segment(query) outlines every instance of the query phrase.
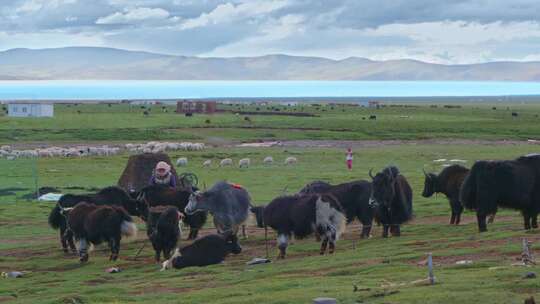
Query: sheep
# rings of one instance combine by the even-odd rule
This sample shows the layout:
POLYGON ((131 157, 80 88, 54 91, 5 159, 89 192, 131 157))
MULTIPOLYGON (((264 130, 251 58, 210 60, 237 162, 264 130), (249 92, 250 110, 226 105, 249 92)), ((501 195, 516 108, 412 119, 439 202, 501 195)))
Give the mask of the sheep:
POLYGON ((286 164, 284 165, 292 165, 297 163, 297 159, 298 158, 294 157, 291 156, 286 158, 284 163, 286 164))
POLYGON ((182 158, 178 158, 176 162, 176 166, 177 166, 181 167, 180 166, 184 167, 188 165, 188 159, 185 157, 180 157, 182 158))
POLYGON ((212 160, 205 160, 203 163, 203 167, 207 168, 211 166, 212 162, 212 160))
POLYGON ((250 165, 250 159, 248 158, 243 158, 245 159, 240 159, 238 163, 240 169, 241 168, 245 168, 243 167, 248 168, 250 165))
POLYGON ((232 159, 228 158, 227 158, 220 160, 220 167, 231 166, 233 165, 233 163, 232 159))
POLYGON ((269 165, 273 164, 274 161, 272 156, 268 156, 264 158, 263 163, 267 165, 269 165))

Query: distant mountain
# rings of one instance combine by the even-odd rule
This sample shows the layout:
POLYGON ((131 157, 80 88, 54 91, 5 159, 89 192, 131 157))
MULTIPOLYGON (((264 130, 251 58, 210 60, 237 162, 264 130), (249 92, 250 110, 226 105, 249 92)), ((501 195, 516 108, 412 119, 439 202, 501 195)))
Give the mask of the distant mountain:
POLYGON ((54 49, 13 49, 0 52, 0 80, 100 79, 181 80, 445 80, 468 81, 476 80, 523 81, 540 81, 540 62, 498 62, 464 65, 443 65, 411 60, 374 61, 362 58, 349 58, 341 60, 334 60, 322 58, 279 55, 271 55, 255 57, 216 58, 176 56, 107 48, 85 47, 69 47, 54 49))

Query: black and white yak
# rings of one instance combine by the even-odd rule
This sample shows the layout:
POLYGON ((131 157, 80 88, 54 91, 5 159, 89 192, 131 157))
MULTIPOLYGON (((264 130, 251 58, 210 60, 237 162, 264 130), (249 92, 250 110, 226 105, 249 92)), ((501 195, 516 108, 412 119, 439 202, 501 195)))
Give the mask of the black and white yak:
MULTIPOLYGON (((158 206, 169 205, 177 207, 183 213, 189 201, 190 196, 193 192, 185 190, 173 188, 161 185, 152 185, 144 188, 140 191, 137 199, 141 207, 141 216, 145 221, 148 213, 147 208, 158 206)), ((207 220, 208 212, 206 211, 202 211, 200 212, 196 212, 192 214, 186 214, 183 219, 183 222, 190 227, 190 232, 188 236, 189 241, 197 237, 199 230, 203 227, 207 220)))
POLYGON ((318 194, 328 193, 332 194, 339 202, 345 213, 348 223, 352 222, 355 218, 361 222, 363 226, 361 234, 361 238, 369 238, 372 226, 374 212, 369 200, 371 193, 371 183, 363 180, 356 181, 334 185, 321 181, 316 181, 306 185, 299 193, 320 193, 318 194))
POLYGON ((249 210, 252 206, 250 196, 246 189, 239 185, 229 183, 224 181, 220 181, 214 185, 208 190, 203 192, 197 191, 190 196, 188 204, 184 210, 187 215, 192 215, 198 212, 211 212, 215 226, 220 234, 231 232, 235 237, 241 225, 245 237, 245 224, 249 215, 249 210))
POLYGON ((85 202, 100 205, 107 205, 123 207, 131 216, 139 216, 141 205, 126 192, 121 188, 114 186, 104 188, 97 193, 83 194, 79 195, 73 194, 66 194, 61 197, 56 205, 50 212, 48 220, 50 226, 54 229, 59 229, 60 240, 64 252, 68 253, 68 245, 74 253, 76 249, 71 232, 67 230, 67 224, 65 216, 62 213, 62 209, 74 207, 81 202, 85 202))
POLYGON ((173 257, 162 263, 162 271, 173 267, 177 269, 196 266, 204 266, 222 263, 229 253, 237 254, 241 253, 242 250, 238 243, 237 237, 231 233, 226 233, 222 234, 214 234, 205 236, 196 240, 191 244, 179 250, 177 250, 173 257))
POLYGON ((495 213, 499 207, 521 210, 524 221, 524 228, 527 230, 538 227, 537 218, 540 211, 540 155, 534 154, 521 157, 514 160, 494 161, 478 161, 472 166, 470 174, 466 177, 463 183, 460 194, 460 198, 465 207, 469 209, 476 210, 479 232, 487 231, 486 219, 486 215, 495 213))
POLYGON ((147 224, 147 235, 150 240, 155 251, 155 258, 156 262, 160 261, 161 252, 162 252, 165 260, 169 259, 174 250, 176 249, 181 236, 180 221, 183 217, 183 215, 175 206, 158 206, 149 208, 147 224))
POLYGON ((370 199, 370 203, 375 207, 375 217, 377 221, 383 225, 383 231, 382 235, 384 238, 388 237, 389 229, 392 236, 401 236, 400 226, 408 221, 412 219, 413 212, 412 197, 412 190, 405 177, 401 175, 397 167, 393 166, 390 166, 373 176, 370 169, 369 174, 372 179, 372 190, 370 199))
POLYGON ((61 211, 67 214, 67 224, 75 239, 79 241, 79 253, 80 261, 84 262, 88 261, 88 242, 95 245, 99 244, 103 242, 108 242, 111 251, 110 260, 115 261, 118 257, 120 246, 121 236, 132 237, 136 235, 137 229, 130 215, 125 211, 123 207, 90 204, 85 202, 81 202, 74 207, 65 208, 61 211))
POLYGON ((273 199, 264 209, 264 224, 274 229, 277 233, 277 237, 279 252, 278 258, 285 258, 289 239, 293 234, 298 240, 307 237, 315 233, 322 238, 320 254, 325 254, 329 243, 329 247, 328 251, 331 255, 335 249, 335 242, 345 230, 346 222, 346 218, 344 212, 337 199, 331 195, 327 194, 299 194, 291 196, 283 196, 273 199))

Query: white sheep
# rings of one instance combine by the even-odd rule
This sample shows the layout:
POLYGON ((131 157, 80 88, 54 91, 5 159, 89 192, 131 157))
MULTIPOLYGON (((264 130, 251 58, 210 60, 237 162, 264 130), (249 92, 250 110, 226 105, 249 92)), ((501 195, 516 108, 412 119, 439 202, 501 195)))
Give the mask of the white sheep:
POLYGON ((297 163, 297 159, 298 158, 294 157, 291 156, 286 158, 284 163, 286 164, 284 165, 292 165, 297 163))
POLYGON ((242 168, 248 168, 250 165, 250 159, 248 158, 243 158, 245 159, 240 159, 238 163, 239 167, 242 168))
POLYGON ((274 160, 272 156, 268 156, 264 158, 263 162, 264 164, 269 165, 273 164, 274 160))
POLYGON ((211 166, 212 162, 212 160, 205 160, 203 163, 203 167, 207 168, 211 166))
POLYGON ((228 166, 232 166, 233 164, 233 163, 232 159, 228 158, 227 158, 220 160, 220 167, 228 166))
POLYGON ((182 158, 178 158, 176 162, 176 166, 180 166, 184 167, 188 165, 188 159, 185 157, 180 157, 182 158))

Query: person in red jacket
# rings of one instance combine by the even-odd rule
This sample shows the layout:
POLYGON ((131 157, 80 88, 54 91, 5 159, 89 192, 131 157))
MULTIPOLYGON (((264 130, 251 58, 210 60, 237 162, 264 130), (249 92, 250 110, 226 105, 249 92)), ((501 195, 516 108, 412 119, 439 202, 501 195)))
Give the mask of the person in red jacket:
POLYGON ((353 153, 351 148, 348 148, 347 151, 346 156, 346 160, 347 168, 350 170, 352 170, 353 154, 353 153))

